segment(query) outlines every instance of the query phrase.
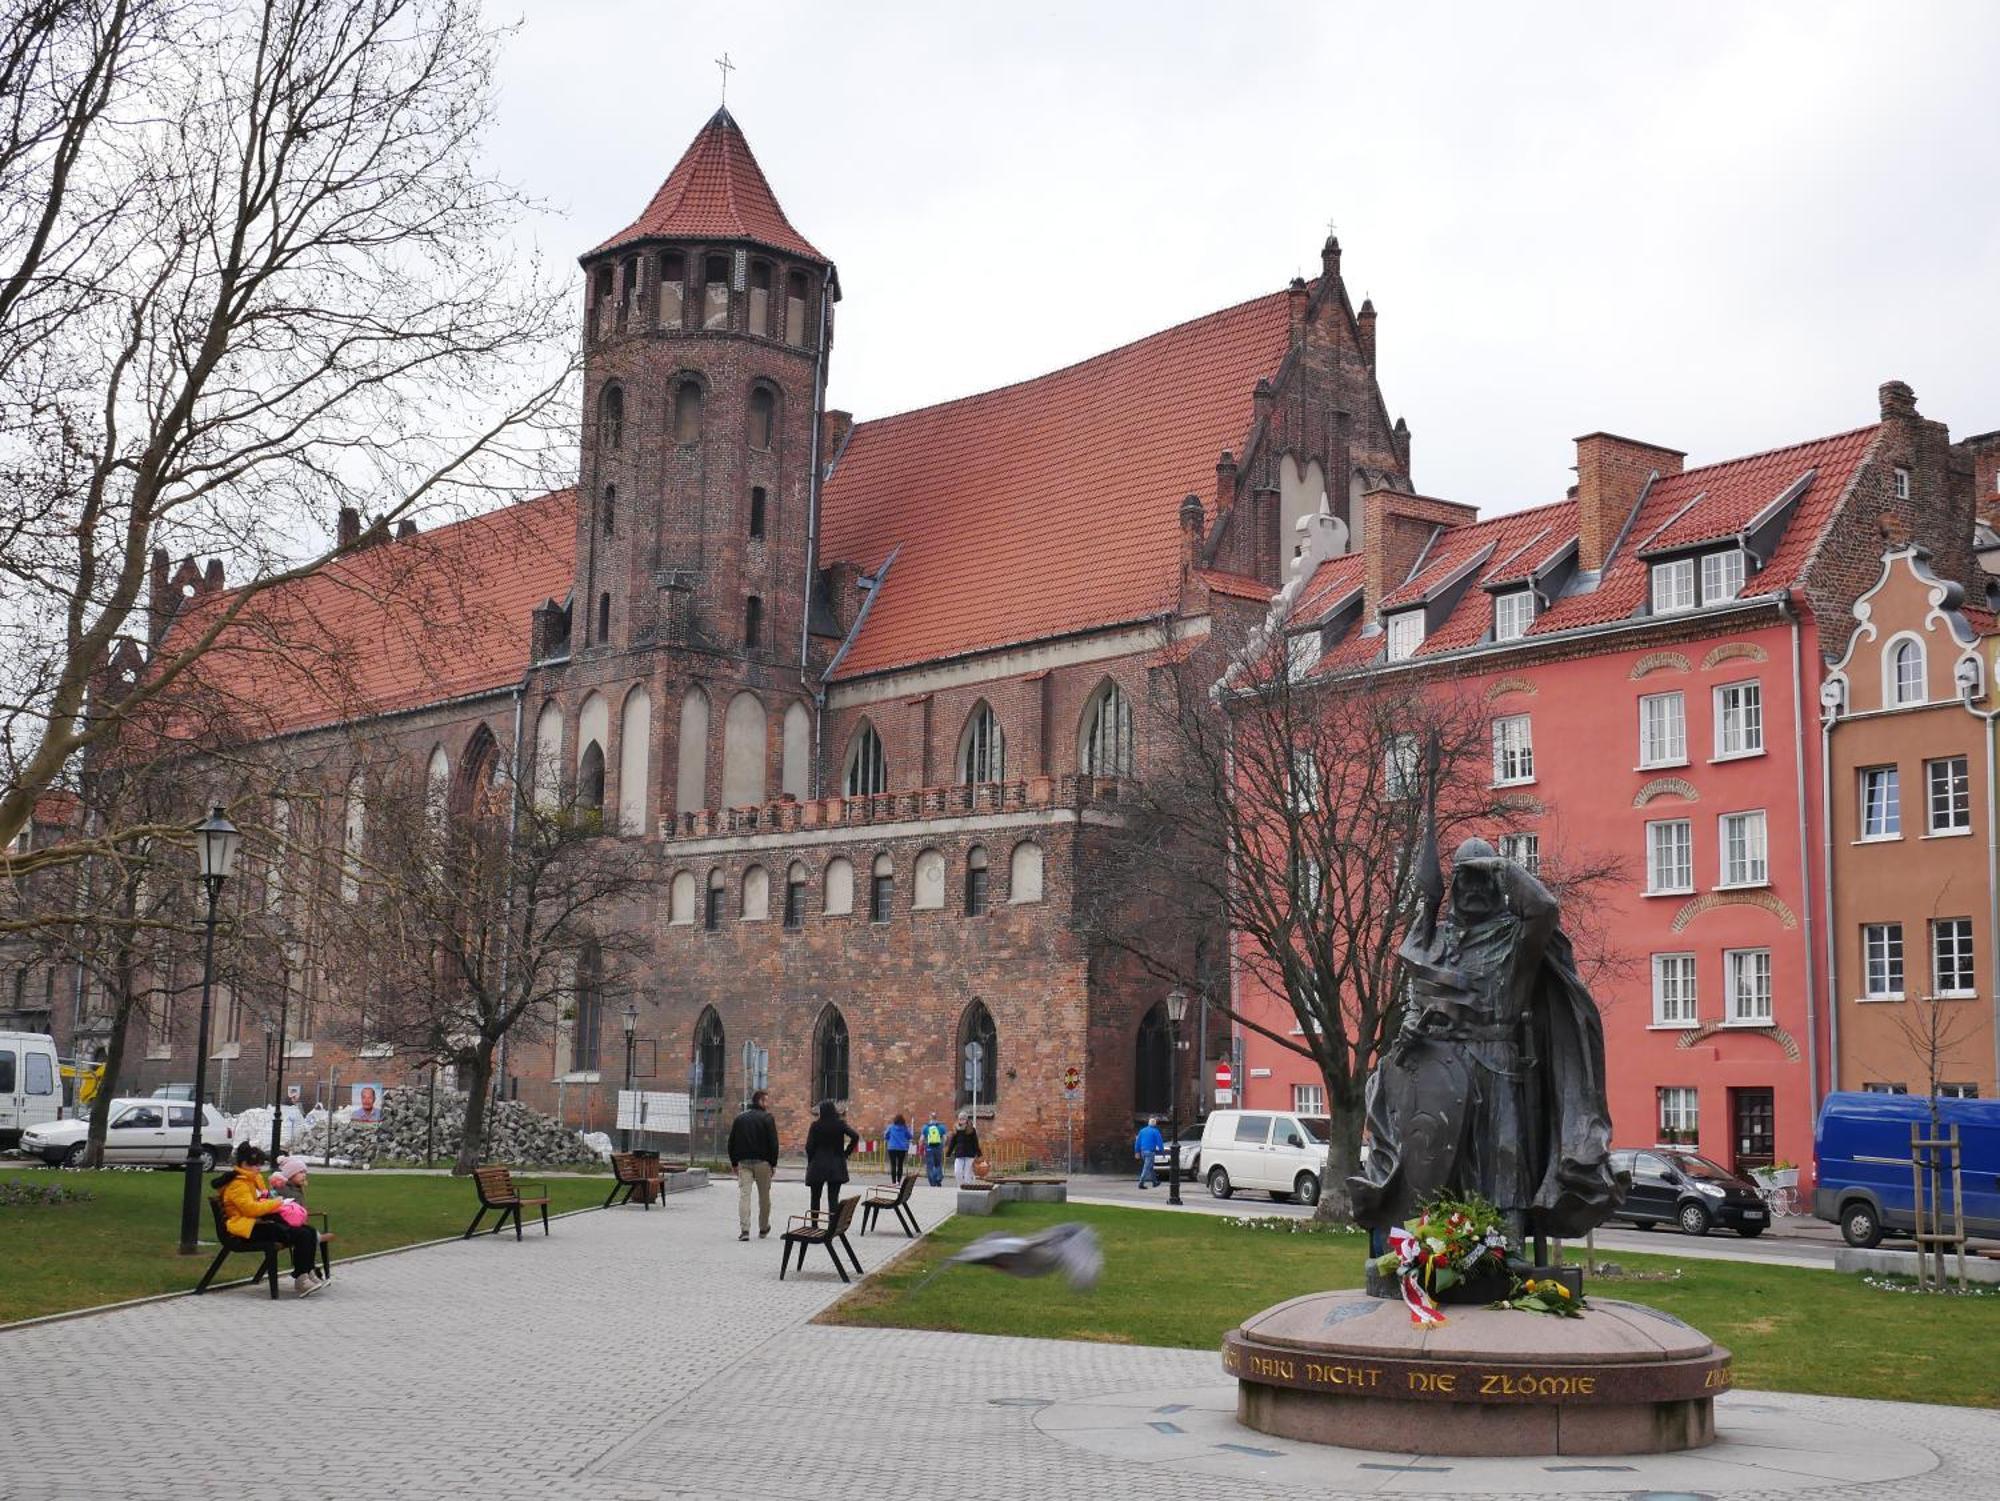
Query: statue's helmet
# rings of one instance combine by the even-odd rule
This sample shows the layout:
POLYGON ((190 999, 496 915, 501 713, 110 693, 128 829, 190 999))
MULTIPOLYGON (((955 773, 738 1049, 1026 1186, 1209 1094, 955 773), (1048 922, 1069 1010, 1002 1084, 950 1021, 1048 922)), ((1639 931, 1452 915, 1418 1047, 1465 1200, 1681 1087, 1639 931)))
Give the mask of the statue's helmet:
POLYGON ((1477 837, 1464 840, 1454 852, 1450 901, 1453 909, 1462 920, 1480 920, 1496 912, 1507 904, 1502 873, 1503 860, 1490 842, 1477 837))
POLYGON ((1470 837, 1461 842, 1454 853, 1454 866, 1468 861, 1497 858, 1498 850, 1489 842, 1479 837, 1470 837))

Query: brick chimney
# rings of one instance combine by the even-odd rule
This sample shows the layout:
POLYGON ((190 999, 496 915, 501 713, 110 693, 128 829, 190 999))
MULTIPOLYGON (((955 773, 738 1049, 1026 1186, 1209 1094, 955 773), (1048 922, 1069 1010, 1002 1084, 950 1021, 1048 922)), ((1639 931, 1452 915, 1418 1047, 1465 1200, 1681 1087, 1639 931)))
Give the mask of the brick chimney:
POLYGON ((1376 362, 1376 310, 1371 299, 1365 299, 1357 315, 1361 355, 1369 368, 1374 369, 1376 362))
POLYGON ((1478 520, 1477 508, 1468 505, 1386 489, 1369 490, 1361 499, 1362 519, 1360 548, 1364 561, 1364 609, 1368 619, 1379 619, 1379 602, 1403 584, 1438 529, 1470 524, 1478 520))
POLYGON ((1978 517, 1990 527, 2000 530, 2000 430, 1967 437, 1961 442, 1972 463, 1975 505, 1978 517))
POLYGON ((1680 473, 1686 455, 1681 451, 1597 431, 1577 438, 1577 490, 1579 538, 1578 569, 1592 573, 1602 569, 1614 544, 1650 478, 1656 473, 1663 477, 1680 473))
POLYGON ((1215 513, 1219 518, 1225 514, 1235 505, 1238 470, 1234 454, 1226 450, 1221 453, 1216 466, 1215 513))
POLYGON ((359 512, 355 507, 343 506, 339 509, 337 529, 337 545, 342 548, 351 548, 358 543, 361 531, 359 512))
POLYGON ((1184 497, 1179 509, 1179 519, 1182 535, 1182 558, 1184 566, 1191 569, 1200 566, 1202 545, 1205 531, 1204 509, 1198 494, 1190 493, 1184 497))

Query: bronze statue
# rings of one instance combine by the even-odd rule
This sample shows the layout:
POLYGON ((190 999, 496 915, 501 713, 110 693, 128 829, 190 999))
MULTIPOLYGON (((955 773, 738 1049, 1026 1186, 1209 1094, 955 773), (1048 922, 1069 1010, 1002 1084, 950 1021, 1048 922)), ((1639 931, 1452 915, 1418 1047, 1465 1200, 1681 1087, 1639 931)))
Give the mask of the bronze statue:
POLYGON ((1422 906, 1398 953, 1408 976, 1403 1021, 1368 1085, 1361 1172, 1348 1181, 1358 1223, 1384 1229, 1414 1216, 1422 1204, 1439 1193, 1482 1195, 1502 1211, 1514 1249, 1533 1239, 1578 1237, 1603 1221, 1623 1198, 1625 1182, 1611 1171, 1602 1023, 1559 925, 1559 903, 1537 878, 1480 839, 1466 839, 1454 856, 1448 903, 1440 873, 1434 819, 1428 821, 1416 872, 1422 906))

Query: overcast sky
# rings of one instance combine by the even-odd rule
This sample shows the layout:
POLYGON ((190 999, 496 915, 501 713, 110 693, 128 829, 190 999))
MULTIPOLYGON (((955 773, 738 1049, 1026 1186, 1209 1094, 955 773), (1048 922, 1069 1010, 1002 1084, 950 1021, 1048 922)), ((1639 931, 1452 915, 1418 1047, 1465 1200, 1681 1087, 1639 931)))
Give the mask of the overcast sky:
POLYGON ((1378 304, 1381 379, 1390 410, 1412 424, 1417 487, 1500 511, 1561 496, 1577 434, 1602 428, 1686 449, 1695 464, 1872 422, 1879 382, 1902 378, 1957 435, 2000 428, 2000 4, 1515 5, 1117 4, 691 6, 623 0, 529 0, 503 69, 495 164, 552 209, 531 234, 566 261, 633 219, 718 102, 718 55, 734 60, 728 101, 795 226, 839 265, 843 287, 829 401, 865 419, 1031 376, 1313 273, 1329 219, 1337 225, 1350 292, 1378 304))

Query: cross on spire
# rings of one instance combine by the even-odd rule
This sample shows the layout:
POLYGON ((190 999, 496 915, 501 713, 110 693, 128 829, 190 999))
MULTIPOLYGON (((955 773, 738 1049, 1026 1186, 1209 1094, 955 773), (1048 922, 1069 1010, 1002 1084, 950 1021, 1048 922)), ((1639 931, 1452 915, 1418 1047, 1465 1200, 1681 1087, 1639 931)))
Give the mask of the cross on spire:
POLYGON ((721 74, 721 102, 726 108, 726 94, 729 73, 738 66, 732 63, 726 50, 718 59, 714 60, 721 74))

